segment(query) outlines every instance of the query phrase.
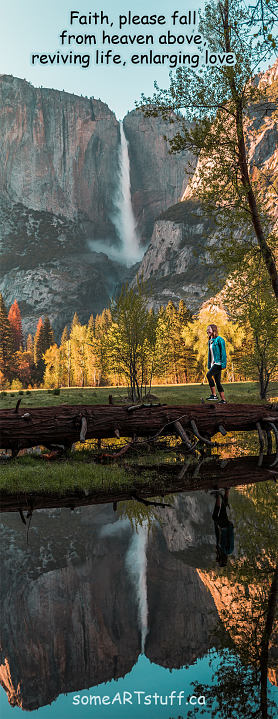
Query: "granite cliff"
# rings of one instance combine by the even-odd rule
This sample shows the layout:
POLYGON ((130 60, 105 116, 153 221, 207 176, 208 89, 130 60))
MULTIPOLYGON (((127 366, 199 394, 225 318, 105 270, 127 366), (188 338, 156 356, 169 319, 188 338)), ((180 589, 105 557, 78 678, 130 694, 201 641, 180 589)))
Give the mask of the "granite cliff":
MULTIPOLYGON (((191 310, 196 311, 200 305, 209 296, 208 281, 214 279, 215 271, 208 253, 209 246, 215 242, 214 228, 209 218, 204 215, 202 208, 196 197, 196 187, 200 181, 199 168, 202 161, 200 158, 192 178, 187 184, 180 202, 170 207, 156 219, 150 244, 143 258, 139 271, 147 282, 151 298, 150 304, 157 308, 171 300, 176 303, 182 298, 191 310)), ((249 109, 247 119, 247 147, 250 170, 252 174, 257 175, 261 172, 263 177, 269 177, 268 209, 276 226, 278 222, 277 189, 278 173, 278 121, 276 104, 273 99, 278 96, 278 59, 273 67, 255 79, 255 84, 268 87, 268 99, 262 104, 252 104, 249 109)))
MULTIPOLYGON (((58 331, 71 319, 75 310, 85 322, 92 312, 98 312, 107 306, 116 286, 130 278, 125 269, 125 257, 120 253, 119 239, 113 220, 115 212, 115 197, 119 182, 120 138, 119 122, 107 105, 93 98, 80 97, 61 91, 33 87, 29 82, 3 74, 0 79, 0 209, 2 256, 1 265, 0 288, 8 304, 17 298, 23 314, 25 331, 35 329, 36 319, 47 312, 58 331), (109 258, 111 247, 119 251, 117 262, 109 258), (69 291, 68 275, 72 282, 72 292, 69 291), (40 286, 40 298, 36 287, 40 286), (98 243, 94 254, 94 243, 98 243)), ((124 126, 129 145, 129 155, 131 171, 131 198, 142 246, 149 242, 155 217, 180 198, 185 185, 184 167, 187 161, 186 152, 178 157, 170 155, 164 138, 166 126, 160 119, 146 119, 140 111, 133 111, 125 117, 124 126)))

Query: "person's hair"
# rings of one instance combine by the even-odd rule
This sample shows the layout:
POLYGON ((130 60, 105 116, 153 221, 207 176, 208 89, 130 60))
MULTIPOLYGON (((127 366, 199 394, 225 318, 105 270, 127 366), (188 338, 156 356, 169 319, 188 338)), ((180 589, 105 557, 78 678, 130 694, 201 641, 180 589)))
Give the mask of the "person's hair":
POLYGON ((218 329, 216 325, 214 324, 210 324, 207 329, 211 328, 213 332, 213 336, 216 337, 218 336, 218 329))

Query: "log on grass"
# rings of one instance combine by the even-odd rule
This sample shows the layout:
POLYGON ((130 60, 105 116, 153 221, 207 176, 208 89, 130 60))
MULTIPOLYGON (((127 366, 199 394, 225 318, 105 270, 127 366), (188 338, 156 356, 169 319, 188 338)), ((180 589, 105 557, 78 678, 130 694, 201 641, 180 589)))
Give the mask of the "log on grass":
POLYGON ((21 407, 16 410, 0 410, 0 448, 18 450, 39 445, 49 447, 56 444, 70 447, 73 443, 84 440, 84 430, 86 427, 86 439, 114 438, 116 430, 122 437, 152 437, 177 434, 177 421, 185 431, 192 431, 192 423, 196 425, 201 436, 212 437, 220 431, 242 431, 255 430, 258 422, 264 427, 269 420, 277 427, 278 421, 278 406, 268 405, 229 404, 224 405, 217 404, 199 405, 141 407, 130 412, 128 408, 108 405, 81 405, 75 406, 63 405, 52 407, 28 408, 28 412, 21 407))

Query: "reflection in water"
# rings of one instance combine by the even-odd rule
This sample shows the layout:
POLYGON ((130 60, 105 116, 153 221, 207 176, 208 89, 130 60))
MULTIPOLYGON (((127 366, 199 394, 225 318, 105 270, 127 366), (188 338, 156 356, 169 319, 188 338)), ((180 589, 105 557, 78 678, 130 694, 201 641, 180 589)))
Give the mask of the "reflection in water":
MULTIPOLYGON (((148 522, 146 506, 141 526, 131 524, 131 503, 126 518, 122 506, 120 519, 111 504, 79 508, 73 512, 66 508, 34 511, 27 546, 26 530, 17 513, 4 514, 0 528, 3 551, 1 558, 1 605, 2 609, 0 678, 11 704, 30 710, 49 704, 61 693, 76 692, 128 675, 145 653, 150 677, 156 666, 178 670, 207 656, 212 647, 217 647, 218 655, 215 681, 206 676, 199 680, 199 694, 205 694, 212 708, 209 717, 267 718, 271 716, 267 694, 267 674, 273 683, 277 681, 277 624, 276 609, 277 496, 274 481, 229 490, 229 501, 235 526, 236 548, 226 566, 219 567, 215 560, 215 536, 212 515, 215 498, 203 491, 180 494, 171 498, 172 507, 155 507, 155 520, 151 527, 152 506, 148 522)), ((185 669, 181 687, 191 693, 185 669)), ((143 689, 147 678, 142 674, 143 689)))
POLYGON ((145 521, 142 526, 138 527, 137 531, 134 531, 130 546, 126 558, 126 565, 135 587, 137 604, 138 606, 138 616, 141 635, 141 653, 144 654, 146 635, 147 637, 148 625, 148 612, 147 589, 147 556, 146 552, 148 536, 148 523, 145 521))

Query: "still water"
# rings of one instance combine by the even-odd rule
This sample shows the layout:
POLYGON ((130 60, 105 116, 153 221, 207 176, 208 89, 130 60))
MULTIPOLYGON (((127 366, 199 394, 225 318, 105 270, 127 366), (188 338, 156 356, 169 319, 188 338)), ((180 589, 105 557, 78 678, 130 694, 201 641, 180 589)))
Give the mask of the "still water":
MULTIPOLYGON (((216 688, 222 682, 222 696, 227 712, 231 702, 239 717, 249 717, 247 700, 240 713, 236 708, 244 696, 249 696, 251 709, 260 698, 260 679, 253 670, 260 650, 264 627, 262 618, 268 610, 274 566, 276 517, 274 483, 269 481, 250 487, 230 489, 228 513, 235 525, 235 545, 225 567, 216 563, 216 536, 212 513, 217 499, 208 492, 182 493, 166 498, 171 507, 143 507, 138 502, 98 505, 68 509, 36 510, 24 526, 18 512, 2 513, 0 531, 3 550, 1 560, 1 684, 0 705, 1 719, 21 714, 23 710, 36 710, 36 716, 63 719, 91 716, 115 719, 149 719, 188 717, 188 710, 194 710, 194 716, 212 717, 213 706, 217 711, 217 717, 234 716, 221 710, 216 688), (238 678, 233 689, 231 675, 238 678)), ((277 705, 277 627, 274 622, 268 653, 268 695, 277 705)))

